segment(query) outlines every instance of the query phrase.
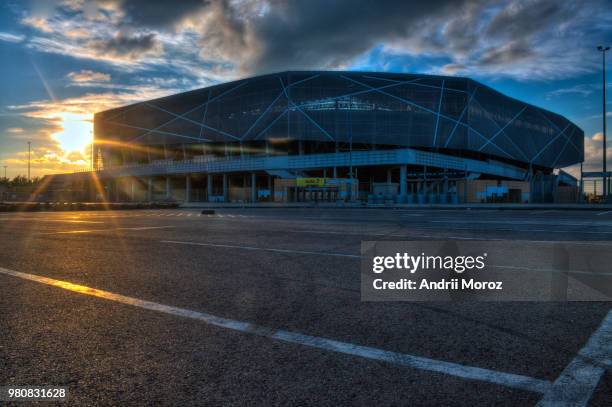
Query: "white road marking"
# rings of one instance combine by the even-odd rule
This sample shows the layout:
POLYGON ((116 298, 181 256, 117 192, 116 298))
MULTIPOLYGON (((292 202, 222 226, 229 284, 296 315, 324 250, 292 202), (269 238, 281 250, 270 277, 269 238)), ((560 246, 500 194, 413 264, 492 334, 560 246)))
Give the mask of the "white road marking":
POLYGON ((265 251, 281 253, 301 254, 316 255, 322 255, 336 257, 361 258, 363 257, 359 255, 340 253, 320 252, 285 249, 267 248, 248 246, 231 245, 196 242, 162 240, 161 243, 175 244, 190 245, 211 247, 228 248, 256 251, 265 251))
POLYGON ((471 380, 477 380, 537 393, 548 393, 552 384, 548 381, 521 375, 497 371, 438 360, 339 341, 322 337, 317 337, 289 331, 281 330, 217 316, 207 313, 157 303, 110 292, 51 278, 0 268, 0 273, 11 276, 64 289, 70 291, 140 308, 182 317, 194 319, 216 327, 252 334, 276 340, 359 357, 417 369, 430 371, 471 380))
POLYGON ((121 228, 101 229, 76 230, 55 232, 39 233, 43 235, 62 234, 82 234, 86 233, 107 232, 111 231, 132 230, 137 231, 144 230, 159 229, 170 228, 174 228, 174 226, 151 226, 147 227, 125 227, 121 228))
POLYGON ((595 215, 598 216, 599 216, 607 214, 612 213, 612 211, 603 211, 605 212, 600 212, 595 215))
POLYGON ((496 224, 529 225, 539 225, 554 226, 558 225, 563 226, 590 226, 588 227, 597 226, 609 226, 612 224, 608 221, 599 221, 595 222, 591 221, 579 222, 572 222, 556 220, 546 221, 540 221, 534 220, 530 221, 512 220, 508 221, 500 220, 480 220, 472 219, 468 220, 452 219, 445 220, 428 220, 432 223, 440 223, 479 224, 496 224))
MULTIPOLYGON (((424 237, 427 238, 440 238, 440 236, 418 234, 418 232, 410 234, 408 232, 404 233, 366 232, 327 231, 307 230, 286 230, 282 232, 289 233, 321 234, 343 235, 364 236, 378 236, 383 237, 406 238, 424 237)), ((481 237, 472 237, 450 236, 444 236, 444 238, 454 240, 485 240, 489 241, 498 240, 505 240, 500 238, 488 238, 484 239, 481 237)), ((434 229, 428 228, 426 230, 432 230, 434 229)), ((267 230, 270 232, 273 230, 267 230)))
POLYGON ((187 216, 190 217, 193 215, 190 213, 188 213, 187 216))
POLYGON ((97 224, 101 224, 105 222, 101 221, 88 221, 84 220, 66 219, 43 219, 36 217, 30 218, 18 218, 2 219, 6 221, 5 223, 9 223, 13 221, 22 221, 45 222, 51 222, 70 223, 74 223, 97 224))
POLYGON ((183 216, 184 214, 185 213, 180 213, 176 216, 183 216))
MULTIPOLYGON (((428 230, 469 230, 481 232, 485 232, 489 231, 493 232, 497 231, 520 232, 531 232, 554 233, 559 233, 566 234, 570 233, 587 234, 612 234, 612 231, 590 231, 581 229, 579 230, 558 230, 536 229, 500 228, 482 228, 478 229, 473 227, 457 227, 445 226, 441 228, 439 227, 428 227, 415 225, 412 229, 419 230, 417 229, 428 230)), ((438 222, 436 221, 429 221, 432 222, 438 222)))
POLYGON ((612 369, 612 311, 609 311, 599 328, 591 336, 586 344, 564 370, 536 406, 542 407, 581 407, 587 405, 602 376, 607 369, 612 369))

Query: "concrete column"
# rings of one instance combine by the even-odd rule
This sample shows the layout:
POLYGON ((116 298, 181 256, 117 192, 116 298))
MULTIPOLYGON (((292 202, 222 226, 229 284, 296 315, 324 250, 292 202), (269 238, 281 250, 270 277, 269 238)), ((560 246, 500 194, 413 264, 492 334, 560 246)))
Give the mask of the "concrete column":
POLYGON ((207 201, 210 202, 211 202, 211 197, 213 194, 213 178, 212 174, 209 173, 207 176, 207 201))
POLYGON ((228 192, 228 187, 229 179, 228 174, 224 173, 223 176, 223 181, 222 188, 223 198, 226 203, 229 199, 228 192))
POLYGON ((153 201, 153 177, 148 177, 147 180, 147 199, 149 202, 153 201))
POLYGON ((192 183, 191 174, 187 174, 186 177, 185 193, 185 197, 184 201, 186 202, 190 202, 191 201, 192 189, 192 183))
POLYGON ((251 175, 251 202, 256 202, 257 200, 256 178, 256 174, 254 173, 253 173, 251 175))
POLYGON ((167 199, 171 199, 172 197, 171 182, 171 178, 168 176, 166 176, 165 183, 166 181, 165 190, 165 198, 167 199))
MULTIPOLYGON (((337 178, 337 168, 335 165, 333 168, 333 178, 337 178)), ((339 151, 337 142, 336 141, 335 148, 335 153, 337 154, 339 151)))
POLYGON ((402 165, 401 167, 400 165, 400 196, 403 197, 406 195, 407 181, 407 167, 406 165, 402 165))
POLYGON ((392 182, 392 171, 391 169, 387 169, 387 181, 386 181, 388 184, 392 182))
POLYGON ((134 178, 130 178, 130 199, 132 202, 135 201, 135 182, 134 178))
POLYGON ((270 201, 274 201, 274 200, 273 181, 272 176, 268 175, 267 180, 268 189, 270 194, 270 201))

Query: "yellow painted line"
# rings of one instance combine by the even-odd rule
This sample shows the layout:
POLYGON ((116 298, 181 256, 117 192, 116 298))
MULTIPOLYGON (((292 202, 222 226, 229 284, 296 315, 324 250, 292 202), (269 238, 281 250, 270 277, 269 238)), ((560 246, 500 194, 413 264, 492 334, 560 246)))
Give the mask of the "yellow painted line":
POLYGON ((98 221, 75 220, 73 219, 43 219, 36 217, 31 218, 8 218, 1 219, 7 222, 14 221, 22 221, 45 222, 51 222, 72 223, 76 223, 97 224, 102 224, 106 222, 98 221))
POLYGON ((131 230, 138 231, 142 230, 159 229, 170 228, 174 228, 174 226, 154 226, 150 227, 126 227, 122 228, 102 229, 75 230, 67 231, 40 233, 46 235, 57 234, 81 234, 86 233, 107 232, 114 231, 131 230))

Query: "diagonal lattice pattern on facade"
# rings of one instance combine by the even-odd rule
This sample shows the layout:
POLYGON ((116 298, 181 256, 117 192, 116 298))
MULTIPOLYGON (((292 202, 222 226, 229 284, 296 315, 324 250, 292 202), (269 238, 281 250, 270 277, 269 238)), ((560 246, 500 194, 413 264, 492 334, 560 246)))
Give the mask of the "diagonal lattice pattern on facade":
POLYGON ((583 131, 564 117, 506 96, 471 79, 422 75, 333 71, 329 72, 286 72, 245 79, 157 99, 99 113, 95 117, 95 139, 113 140, 125 143, 168 146, 195 143, 247 143, 268 140, 301 140, 338 143, 360 143, 370 145, 409 147, 470 155, 478 154, 487 157, 549 168, 560 168, 583 161, 583 131))

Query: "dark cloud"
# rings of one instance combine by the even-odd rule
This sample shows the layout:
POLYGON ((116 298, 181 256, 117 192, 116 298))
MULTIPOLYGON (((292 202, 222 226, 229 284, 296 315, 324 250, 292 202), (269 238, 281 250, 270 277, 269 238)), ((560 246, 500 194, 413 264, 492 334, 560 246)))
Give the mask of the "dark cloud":
POLYGON ((557 24, 569 19, 575 14, 575 8, 581 6, 578 2, 551 0, 528 0, 526 1, 513 1, 492 19, 487 28, 485 34, 491 36, 514 38, 523 38, 539 32, 544 28, 548 28, 553 24, 557 24))
POLYGON ((129 22, 139 26, 152 27, 171 27, 176 24, 191 14, 197 13, 204 8, 210 5, 210 1, 206 0, 178 0, 170 2, 166 0, 117 0, 117 3, 126 15, 129 22))
POLYGON ((114 56, 135 59, 143 56, 148 53, 158 51, 161 45, 157 39, 154 33, 131 36, 123 34, 119 34, 112 38, 107 40, 96 40, 91 42, 91 45, 98 51, 102 53, 108 53, 114 56))
POLYGON ((198 78, 209 76, 224 79, 239 76, 291 69, 329 69, 360 66, 358 61, 367 59, 369 64, 386 70, 386 60, 403 58, 423 61, 422 69, 466 75, 505 75, 517 78, 533 78, 534 72, 539 78, 565 77, 592 71, 598 64, 585 49, 585 44, 608 38, 611 14, 605 0, 585 0, 579 3, 555 0, 298 0, 177 0, 171 3, 164 0, 97 0, 98 3, 73 1, 69 13, 64 14, 61 21, 41 20, 54 29, 48 33, 30 41, 31 46, 50 52, 67 52, 89 58, 100 58, 140 68, 149 66, 143 58, 153 54, 159 57, 155 63, 198 78), (108 34, 117 31, 123 33, 109 39, 108 34), (373 49, 380 61, 371 60, 373 49), (67 40, 75 48, 62 47, 67 40), (84 26, 79 19, 85 20, 92 27, 84 26), (68 19, 72 25, 70 30, 65 29, 68 19))
POLYGON ((259 71, 267 71, 290 68, 304 68, 340 66, 382 42, 399 40, 415 36, 430 22, 441 16, 460 10, 469 0, 431 0, 427 2, 417 2, 397 0, 382 0, 374 2, 367 0, 313 0, 309 1, 291 0, 286 2, 274 2, 269 13, 256 20, 254 26, 255 35, 261 45, 260 53, 252 63, 254 68, 259 71))

